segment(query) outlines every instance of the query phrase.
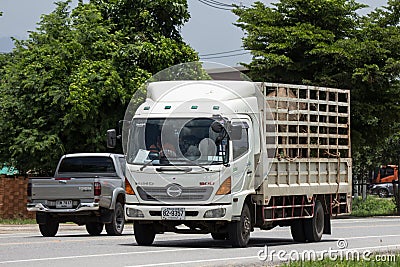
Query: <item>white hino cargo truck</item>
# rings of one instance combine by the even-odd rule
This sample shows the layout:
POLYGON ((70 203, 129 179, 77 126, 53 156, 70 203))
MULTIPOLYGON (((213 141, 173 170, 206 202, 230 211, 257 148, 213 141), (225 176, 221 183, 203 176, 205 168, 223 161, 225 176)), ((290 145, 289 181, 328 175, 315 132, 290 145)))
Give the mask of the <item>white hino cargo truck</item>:
MULTIPOLYGON (((156 235, 166 232, 187 233, 210 233, 214 240, 226 240, 234 247, 244 247, 248 244, 251 232, 256 228, 268 230, 278 226, 289 226, 293 239, 298 242, 311 242, 320 241, 323 234, 331 234, 330 220, 333 215, 349 213, 351 209, 351 200, 350 97, 348 90, 310 86, 240 81, 224 81, 203 80, 199 81, 159 81, 146 84, 146 99, 138 106, 124 126, 127 131, 125 141, 125 156, 127 161, 125 219, 133 222, 136 241, 140 245, 152 245, 156 235)), ((108 130, 109 146, 115 144, 115 130, 108 130)))

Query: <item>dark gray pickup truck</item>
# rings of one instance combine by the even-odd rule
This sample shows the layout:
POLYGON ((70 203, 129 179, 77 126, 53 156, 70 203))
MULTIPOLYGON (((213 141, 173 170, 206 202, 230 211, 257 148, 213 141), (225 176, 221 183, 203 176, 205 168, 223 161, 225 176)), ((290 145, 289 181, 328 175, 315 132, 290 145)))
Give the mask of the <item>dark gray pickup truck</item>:
POLYGON ((48 237, 56 235, 59 227, 59 223, 69 222, 73 222, 79 225, 86 225, 87 232, 91 235, 100 235, 105 224, 106 233, 110 235, 121 235, 124 227, 125 181, 125 159, 123 155, 106 153, 80 153, 78 154, 68 154, 63 156, 59 162, 54 177, 40 177, 30 178, 28 186, 28 199, 27 210, 36 212, 36 218, 41 234, 48 237))

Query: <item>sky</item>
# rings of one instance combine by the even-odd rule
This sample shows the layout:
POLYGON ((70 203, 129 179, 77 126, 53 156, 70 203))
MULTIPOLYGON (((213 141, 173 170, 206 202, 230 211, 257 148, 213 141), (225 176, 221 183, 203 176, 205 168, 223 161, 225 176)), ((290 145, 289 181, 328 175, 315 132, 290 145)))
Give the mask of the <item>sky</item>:
MULTIPOLYGON (((241 62, 248 63, 251 61, 251 55, 242 48, 242 39, 244 35, 241 29, 233 25, 237 17, 223 6, 212 7, 205 4, 204 0, 188 0, 189 10, 192 19, 182 27, 181 31, 184 41, 187 43, 199 53, 201 60, 215 62, 229 66, 238 66, 241 62), (228 51, 233 51, 229 53, 223 53, 228 51)), ((7 52, 11 50, 13 46, 10 36, 19 39, 25 39, 28 35, 28 31, 34 31, 39 21, 42 14, 47 14, 53 11, 55 7, 54 2, 57 0, 0 0, 0 11, 4 12, 0 20, 0 52, 7 52)), ((234 3, 249 6, 255 1, 252 0, 208 0, 208 3, 212 2, 216 2, 228 4, 234 3)), ((386 4, 386 0, 358 0, 357 2, 366 4, 373 8, 382 6, 386 4)), ((271 0, 260 1, 269 4, 277 1, 271 0)), ((78 1, 73 0, 73 4, 78 1)))

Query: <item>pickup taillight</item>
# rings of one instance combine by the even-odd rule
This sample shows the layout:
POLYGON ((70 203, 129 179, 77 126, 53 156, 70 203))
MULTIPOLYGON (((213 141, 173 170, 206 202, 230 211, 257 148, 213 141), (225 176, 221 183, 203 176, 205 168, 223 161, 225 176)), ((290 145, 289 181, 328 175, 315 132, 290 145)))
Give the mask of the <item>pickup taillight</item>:
POLYGON ((30 197, 32 196, 32 183, 28 183, 27 188, 27 196, 30 197))
POLYGON ((101 194, 101 183, 99 182, 94 182, 94 196, 100 196, 101 194))

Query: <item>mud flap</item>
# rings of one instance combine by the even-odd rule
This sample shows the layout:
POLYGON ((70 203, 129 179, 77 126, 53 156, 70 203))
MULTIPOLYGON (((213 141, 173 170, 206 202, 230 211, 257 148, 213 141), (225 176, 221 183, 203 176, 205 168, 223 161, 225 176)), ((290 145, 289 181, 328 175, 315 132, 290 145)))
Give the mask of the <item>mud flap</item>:
POLYGON ((331 234, 331 218, 330 214, 324 214, 324 227, 323 234, 331 234))
POLYGON ((110 223, 112 222, 112 218, 113 212, 112 210, 101 209, 101 213, 100 222, 103 223, 110 223))
POLYGON ((52 214, 44 212, 36 212, 36 220, 37 224, 45 224, 49 221, 47 220, 54 218, 52 219, 57 219, 58 217, 52 214))
POLYGON ((45 213, 41 212, 36 212, 36 220, 37 224, 45 224, 46 222, 47 216, 49 216, 45 213))

